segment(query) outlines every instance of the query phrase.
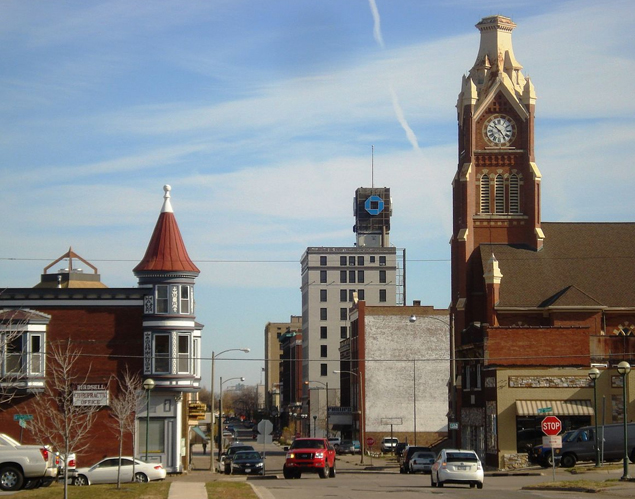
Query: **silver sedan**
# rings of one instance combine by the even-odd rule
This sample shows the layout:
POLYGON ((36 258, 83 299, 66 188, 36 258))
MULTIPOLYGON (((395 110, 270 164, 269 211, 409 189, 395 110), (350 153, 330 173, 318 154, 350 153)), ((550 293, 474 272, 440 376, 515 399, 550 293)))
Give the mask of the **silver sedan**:
MULTIPOLYGON (((78 468, 76 477, 73 480, 73 484, 80 486, 104 483, 117 483, 117 478, 120 459, 116 457, 104 459, 89 468, 78 468)), ((166 478, 166 471, 161 464, 147 463, 134 458, 134 482, 147 482, 153 480, 162 480, 166 478)), ((133 458, 129 457, 121 457, 121 471, 120 478, 121 482, 133 482, 133 458)))

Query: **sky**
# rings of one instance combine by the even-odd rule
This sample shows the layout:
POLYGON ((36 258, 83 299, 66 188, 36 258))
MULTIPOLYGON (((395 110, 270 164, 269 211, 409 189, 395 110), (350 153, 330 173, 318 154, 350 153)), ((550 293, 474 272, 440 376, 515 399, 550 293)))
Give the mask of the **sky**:
POLYGON ((211 351, 249 347, 250 354, 229 352, 215 361, 218 377, 246 377, 245 385, 262 382, 265 324, 301 315, 300 258, 308 246, 353 246, 353 199, 357 187, 390 187, 393 200, 391 243, 407 250, 407 299, 445 309, 450 303, 451 182, 457 167, 456 102, 462 79, 476 61, 480 35, 474 25, 483 17, 501 13, 518 24, 513 33, 514 54, 537 89, 535 158, 542 175, 542 221, 633 221, 635 110, 632 87, 635 80, 635 9, 631 1, 498 0, 214 0, 146 1, 114 0, 0 0, 0 186, 4 212, 0 242, 0 287, 31 287, 39 282, 43 268, 71 248, 98 268, 103 282, 111 288, 137 285, 132 269, 142 259, 162 205, 163 184, 171 185, 172 206, 190 256, 202 272, 196 281, 197 321, 203 324, 203 384, 209 386, 211 351))

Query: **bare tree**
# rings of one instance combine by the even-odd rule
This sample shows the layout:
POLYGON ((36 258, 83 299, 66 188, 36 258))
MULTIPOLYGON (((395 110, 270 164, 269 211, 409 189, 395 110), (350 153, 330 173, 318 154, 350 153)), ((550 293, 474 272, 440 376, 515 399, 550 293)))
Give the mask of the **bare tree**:
POLYGON ((142 391, 142 381, 139 373, 131 373, 127 366, 121 377, 114 377, 117 383, 118 393, 112 397, 109 404, 111 421, 109 425, 119 440, 119 463, 117 477, 117 488, 121 488, 121 461, 123 453, 123 442, 126 432, 130 433, 132 440, 132 455, 133 459, 132 480, 136 481, 135 463, 136 417, 139 408, 142 391))
POLYGON ((5 309, 0 311, 0 405, 5 404, 9 402, 20 393, 17 386, 25 374, 22 364, 23 360, 23 350, 22 337, 28 322, 28 313, 19 309, 5 309))
POLYGON ((68 499, 68 458, 71 453, 78 453, 87 448, 89 443, 86 437, 96 417, 99 406, 91 405, 75 405, 73 399, 74 385, 86 383, 90 370, 84 373, 80 373, 78 363, 82 350, 73 347, 70 340, 50 345, 47 354, 47 379, 43 393, 37 395, 31 403, 31 412, 34 416, 32 422, 32 429, 36 437, 42 442, 50 442, 57 450, 63 450, 65 463, 64 468, 64 498, 68 499))

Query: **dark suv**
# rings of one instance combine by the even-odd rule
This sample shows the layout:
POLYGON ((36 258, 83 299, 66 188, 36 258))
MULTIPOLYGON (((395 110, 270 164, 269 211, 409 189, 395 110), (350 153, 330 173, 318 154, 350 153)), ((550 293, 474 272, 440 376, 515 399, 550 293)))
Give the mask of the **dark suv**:
POLYGON ((283 448, 287 452, 283 471, 284 479, 300 478, 302 473, 306 472, 313 473, 318 473, 321 478, 336 477, 335 462, 335 449, 326 438, 296 438, 290 447, 283 448))
POLYGON ((409 473, 410 469, 409 463, 412 457, 416 452, 421 451, 426 451, 430 452, 433 450, 429 447, 421 446, 409 446, 404 449, 402 454, 400 458, 400 473, 409 473))

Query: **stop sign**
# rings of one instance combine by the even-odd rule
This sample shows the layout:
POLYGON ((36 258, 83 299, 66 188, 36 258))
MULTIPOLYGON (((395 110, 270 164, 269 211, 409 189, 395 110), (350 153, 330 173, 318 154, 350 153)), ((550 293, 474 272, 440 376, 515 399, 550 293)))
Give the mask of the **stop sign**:
POLYGON ((370 437, 369 436, 366 440, 366 444, 370 447, 372 447, 373 446, 375 442, 374 438, 370 437))
POLYGON ((561 432, 562 424, 560 420, 555 416, 547 416, 542 420, 541 425, 542 430, 546 435, 553 436, 557 435, 561 432))

